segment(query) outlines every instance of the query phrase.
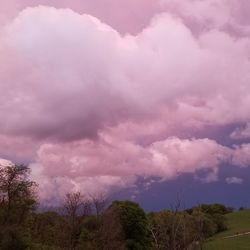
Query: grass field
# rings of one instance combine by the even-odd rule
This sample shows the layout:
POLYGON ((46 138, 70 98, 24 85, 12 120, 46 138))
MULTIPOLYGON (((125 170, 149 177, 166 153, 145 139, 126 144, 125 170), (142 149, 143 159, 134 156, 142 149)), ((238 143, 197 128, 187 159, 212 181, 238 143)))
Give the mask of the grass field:
POLYGON ((250 231, 250 210, 243 210, 243 211, 232 213, 227 215, 228 223, 228 230, 222 233, 218 234, 206 243, 204 247, 204 250, 250 250, 250 234, 246 235, 239 236, 232 238, 223 238, 225 237, 242 233, 250 231))

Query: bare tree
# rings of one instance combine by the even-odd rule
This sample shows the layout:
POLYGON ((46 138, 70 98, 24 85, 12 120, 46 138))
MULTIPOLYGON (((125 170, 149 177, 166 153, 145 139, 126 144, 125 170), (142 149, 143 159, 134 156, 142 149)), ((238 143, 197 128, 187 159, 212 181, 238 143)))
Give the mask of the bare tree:
POLYGON ((158 228, 155 228, 155 226, 151 224, 149 224, 148 229, 148 230, 150 233, 151 234, 154 246, 156 249, 161 249, 161 247, 158 241, 158 234, 157 236, 158 232, 158 228))
POLYGON ((84 199, 83 206, 83 216, 88 216, 92 215, 93 209, 93 205, 91 200, 89 199, 84 199))
POLYGON ((77 239, 80 233, 81 229, 82 216, 84 201, 83 197, 80 192, 76 192, 74 193, 70 193, 66 194, 64 205, 64 209, 66 217, 68 223, 69 233, 69 246, 71 250, 75 250, 76 249, 77 239))
POLYGON ((172 213, 173 213, 172 220, 171 230, 170 241, 170 248, 174 250, 175 250, 179 249, 177 240, 177 236, 181 227, 183 220, 182 216, 179 215, 180 209, 181 211, 182 201, 179 194, 178 194, 176 199, 175 203, 174 203, 170 205, 172 213))
POLYGON ((96 216, 98 217, 102 214, 105 209, 107 204, 107 200, 106 196, 102 193, 98 193, 100 194, 91 195, 91 199, 95 212, 96 216))

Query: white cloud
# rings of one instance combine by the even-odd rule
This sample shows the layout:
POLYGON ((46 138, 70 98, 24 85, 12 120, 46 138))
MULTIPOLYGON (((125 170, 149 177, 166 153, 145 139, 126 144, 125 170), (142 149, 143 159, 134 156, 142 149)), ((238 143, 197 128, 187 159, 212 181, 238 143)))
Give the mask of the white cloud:
POLYGON ((225 179, 226 183, 229 184, 242 184, 243 183, 243 179, 236 177, 229 177, 225 179))
MULTIPOLYGON (((250 120, 250 74, 250 42, 249 38, 236 38, 222 28, 228 13, 226 9, 221 18, 218 14, 212 29, 206 29, 198 35, 194 35, 184 20, 170 14, 161 14, 154 18, 149 26, 136 35, 121 36, 117 31, 90 15, 80 15, 70 9, 58 9, 40 6, 35 8, 28 8, 23 11, 0 32, 0 83, 0 92, 4 93, 0 101, 1 112, 0 129, 0 145, 1 153, 5 155, 9 151, 23 155, 30 151, 38 156, 31 165, 33 178, 40 183, 40 189, 44 198, 49 194, 55 198, 70 190, 81 189, 91 192, 96 189, 108 190, 112 188, 131 186, 136 183, 137 176, 158 177, 164 180, 174 178, 183 173, 194 173, 199 170, 210 169, 210 174, 203 181, 216 181, 219 165, 232 159, 233 164, 240 166, 249 166, 249 144, 231 149, 207 138, 199 139, 192 138, 193 131, 209 126, 226 125, 238 122, 246 122, 250 120), (175 133, 184 131, 189 134, 189 139, 179 139, 175 133)), ((197 5, 210 23, 216 5, 206 7, 197 5)), ((198 19, 204 17, 194 15, 189 5, 189 13, 198 19)), ((224 7, 219 3, 218 8, 224 7)))
POLYGON ((230 136, 233 139, 246 139, 250 138, 250 123, 247 123, 245 127, 243 128, 238 128, 233 131, 230 136))
POLYGON ((250 165, 250 144, 243 144, 239 146, 235 146, 235 149, 233 150, 232 159, 232 164, 237 165, 235 166, 245 167, 249 167, 250 165))
POLYGON ((12 166, 14 164, 10 161, 5 159, 1 159, 0 157, 0 167, 12 166))

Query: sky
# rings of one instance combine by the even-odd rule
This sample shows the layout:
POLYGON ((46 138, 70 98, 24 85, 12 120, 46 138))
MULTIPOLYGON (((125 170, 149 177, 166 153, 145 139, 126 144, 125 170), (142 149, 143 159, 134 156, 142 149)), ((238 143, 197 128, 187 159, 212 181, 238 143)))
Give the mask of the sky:
POLYGON ((246 192, 250 182, 250 33, 250 2, 246 0, 59 0, 10 0, 0 2, 0 158, 0 165, 4 166, 10 162, 27 164, 31 170, 31 178, 39 184, 38 193, 42 204, 58 205, 67 192, 80 191, 87 196, 100 193, 120 198, 124 196, 141 202, 146 209, 161 209, 181 192, 189 205, 201 202, 223 202, 233 206, 250 205, 246 192))

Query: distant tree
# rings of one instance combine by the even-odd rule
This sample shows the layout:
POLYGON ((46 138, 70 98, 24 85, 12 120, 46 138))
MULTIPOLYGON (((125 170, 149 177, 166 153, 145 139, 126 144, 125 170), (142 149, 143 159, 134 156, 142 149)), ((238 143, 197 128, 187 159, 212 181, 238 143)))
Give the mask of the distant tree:
POLYGON ((226 207, 226 206, 222 204, 215 203, 213 204, 200 204, 198 207, 196 206, 192 208, 185 210, 189 213, 193 213, 191 212, 196 209, 200 209, 203 212, 207 214, 213 215, 215 214, 219 214, 224 215, 233 212, 233 208, 230 207, 226 207))
POLYGON ((232 208, 229 208, 221 204, 214 203, 216 204, 202 204, 197 207, 197 206, 190 209, 186 210, 189 214, 197 214, 202 215, 204 227, 205 232, 204 233, 205 237, 210 236, 216 233, 223 231, 227 229, 227 221, 225 215, 228 213, 232 212, 232 208))
POLYGON ((37 201, 35 193, 35 189, 37 185, 32 181, 29 180, 29 175, 30 171, 27 166, 19 165, 9 165, 11 166, 0 167, 0 249, 17 249, 25 249, 28 243, 28 236, 30 228, 27 223, 28 218, 30 214, 36 207, 37 201))
POLYGON ((27 242, 26 242, 21 230, 18 227, 14 226, 8 226, 1 230, 0 235, 0 249, 3 250, 25 250, 29 247, 28 246, 27 242))
POLYGON ((194 217, 190 215, 185 212, 179 211, 176 213, 172 211, 164 210, 166 211, 162 211, 148 214, 149 220, 149 227, 153 241, 154 249, 161 250, 180 250, 193 249, 192 246, 193 243, 198 240, 197 233, 197 226, 195 223, 194 217))
POLYGON ((207 238, 213 236, 217 231, 217 227, 216 223, 212 220, 210 215, 205 213, 202 211, 200 205, 193 210, 191 216, 193 217, 194 223, 196 230, 196 235, 195 240, 197 243, 199 247, 199 249, 203 249, 203 245, 206 239, 207 238))
POLYGON ((246 208, 242 206, 241 207, 240 206, 238 210, 241 211, 246 210, 246 208))
POLYGON ((97 249, 108 250, 126 250, 129 248, 126 248, 125 234, 120 216, 120 215, 114 207, 110 207, 102 213, 101 217, 99 217, 98 232, 97 230, 96 238, 97 246, 96 244, 97 249))
POLYGON ((90 202, 91 202, 94 208, 95 213, 97 217, 99 217, 103 211, 104 211, 107 204, 107 199, 105 195, 101 193, 97 194, 95 194, 91 196, 90 202))
POLYGON ((82 214, 83 210, 84 200, 80 192, 76 192, 74 193, 70 193, 66 194, 65 200, 64 203, 64 209, 67 221, 69 232, 69 249, 76 250, 77 240, 81 232, 82 214))
POLYGON ((89 250, 93 250, 98 249, 97 246, 98 245, 102 245, 102 243, 97 235, 100 227, 99 222, 96 216, 90 215, 88 215, 84 220, 81 228, 81 232, 79 238, 79 249, 89 250))
POLYGON ((232 213, 236 210, 235 209, 234 207, 227 207, 227 213, 232 213))
MULTIPOLYGON (((45 246, 49 248, 55 249, 60 246, 62 247, 66 246, 68 242, 67 243, 68 232, 69 231, 65 230, 67 225, 65 222, 65 218, 61 215, 56 212, 48 211, 47 212, 39 213, 33 213, 31 219, 31 234, 33 242, 33 243, 37 245, 42 244, 45 248, 45 246)), ((43 249, 40 245, 38 249, 43 249)))
POLYGON ((22 223, 27 213, 35 208, 37 202, 35 194, 35 189, 36 185, 35 182, 29 180, 28 177, 30 170, 27 166, 21 165, 12 165, 5 167, 0 167, 0 191, 1 207, 4 212, 2 224, 9 223, 14 223, 18 224, 22 223))
POLYGON ((151 242, 150 240, 148 228, 148 221, 145 213, 143 209, 137 203, 129 201, 114 201, 109 209, 113 209, 113 210, 118 216, 121 222, 122 228, 124 233, 125 241, 126 248, 130 250, 143 250, 150 249, 151 242))

